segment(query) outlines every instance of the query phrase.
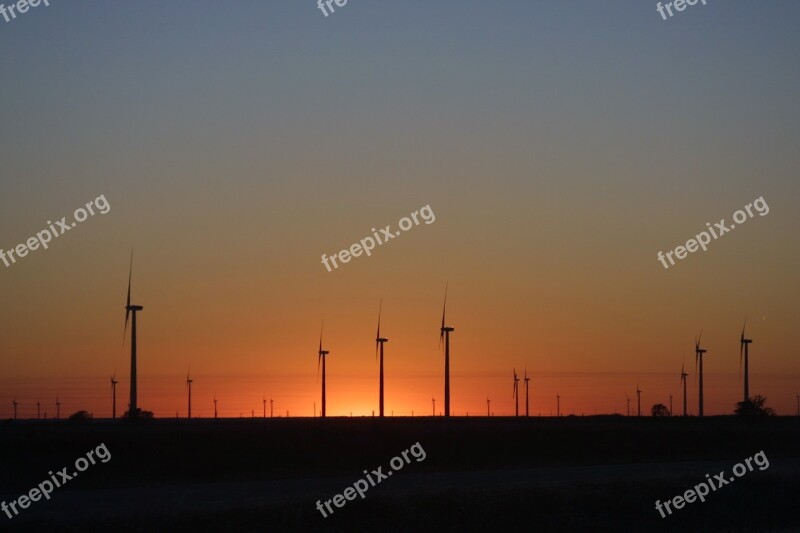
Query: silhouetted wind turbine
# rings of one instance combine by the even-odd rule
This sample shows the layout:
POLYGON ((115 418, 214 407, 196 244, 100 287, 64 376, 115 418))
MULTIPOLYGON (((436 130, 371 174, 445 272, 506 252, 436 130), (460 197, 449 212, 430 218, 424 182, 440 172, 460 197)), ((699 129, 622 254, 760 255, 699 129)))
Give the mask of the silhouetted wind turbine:
POLYGON ((273 413, 273 400, 271 397, 270 402, 270 417, 272 418, 274 416, 273 413))
POLYGON ((751 339, 746 339, 745 336, 746 318, 745 320, 740 339, 740 373, 741 375, 742 355, 744 355, 744 402, 748 402, 750 397, 749 396, 749 344, 753 342, 751 339))
POLYGON ((188 392, 188 419, 191 419, 191 392, 193 380, 191 379, 190 378, 189 370, 187 368, 187 376, 186 381, 188 392))
POLYGON ((321 417, 326 417, 326 357, 330 352, 322 349, 322 335, 324 324, 322 329, 321 327, 320 340, 318 354, 318 378, 319 376, 320 363, 321 363, 322 373, 322 404, 321 417))
POLYGON ((514 368, 514 373, 513 377, 514 381, 513 386, 513 395, 512 395, 515 399, 516 403, 515 412, 515 416, 519 417, 519 406, 518 389, 518 385, 519 379, 514 368))
POLYGON ((560 417, 560 396, 561 395, 557 394, 557 417, 560 417))
POLYGON ((703 355, 708 351, 701 348, 700 343, 702 335, 702 330, 699 337, 696 340, 695 344, 696 362, 696 373, 699 361, 699 409, 698 416, 704 416, 704 412, 703 380, 703 355))
POLYGON ((454 328, 447 326, 445 320, 447 292, 447 284, 446 287, 440 332, 440 345, 444 339, 445 349, 445 402, 444 417, 450 417, 450 370, 449 347, 449 334, 454 331, 454 328))
POLYGON ((490 417, 490 400, 487 396, 487 417, 490 417))
POLYGON ((670 397, 670 416, 672 416, 673 412, 673 396, 670 392, 669 399, 670 397))
POLYGON ((112 391, 112 419, 116 419, 116 386, 118 382, 115 379, 116 369, 114 373, 110 378, 110 380, 112 391))
POLYGON ((629 397, 626 392, 627 408, 627 416, 630 416, 630 401, 631 401, 629 397))
POLYGON ((379 416, 384 418, 384 343, 388 342, 388 338, 381 337, 380 332, 380 327, 382 304, 382 299, 379 308, 379 313, 376 337, 376 359, 378 356, 378 351, 380 355, 379 388, 379 416))
POLYGON ((525 368, 524 380, 526 397, 526 403, 525 416, 529 418, 529 382, 531 378, 527 377, 527 365, 525 368))
POLYGON ((136 324, 137 312, 143 310, 143 306, 131 304, 131 291, 132 269, 133 253, 131 253, 131 257, 129 275, 129 281, 127 295, 126 306, 125 325, 123 339, 123 346, 130 314, 132 313, 131 355, 130 399, 129 414, 129 419, 134 419, 138 416, 137 401, 137 328, 136 324))
POLYGON ((685 367, 686 366, 682 365, 681 380, 683 387, 683 416, 687 416, 687 381, 686 379, 689 374, 685 371, 685 367))
POLYGON ((57 414, 56 419, 59 420, 60 418, 60 408, 61 402, 60 402, 58 394, 57 395, 57 402, 56 400, 57 414))
POLYGON ((641 417, 641 392, 642 392, 639 388, 639 381, 637 378, 637 417, 641 417))
POLYGON ((214 403, 214 418, 216 419, 218 418, 217 403, 218 401, 216 397, 216 393, 215 392, 213 401, 214 403))
POLYGON ((263 418, 266 418, 266 404, 267 402, 265 398, 265 395, 262 395, 263 407, 263 418))
POLYGON ((17 409, 18 403, 16 397, 16 395, 13 401, 12 400, 14 412, 14 420, 17 420, 17 409))
POLYGON ((40 407, 41 407, 39 398, 38 400, 37 398, 37 420, 40 420, 41 416, 40 415, 41 411, 40 407))
POLYGON ((435 416, 435 398, 432 398, 433 414, 434 418, 435 416))

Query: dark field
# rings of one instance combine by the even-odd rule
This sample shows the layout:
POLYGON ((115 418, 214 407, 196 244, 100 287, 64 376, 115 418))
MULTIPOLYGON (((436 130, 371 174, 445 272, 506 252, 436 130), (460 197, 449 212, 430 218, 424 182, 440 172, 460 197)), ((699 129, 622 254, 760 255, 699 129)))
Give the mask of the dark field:
POLYGON ((105 442, 112 460, 93 465, 53 493, 50 501, 37 501, 11 520, 0 513, 0 524, 13 530, 45 531, 328 531, 495 531, 506 525, 541 531, 800 531, 800 515, 796 507, 800 489, 800 419, 785 416, 749 422, 728 417, 688 418, 581 417, 514 419, 512 418, 392 418, 381 421, 371 418, 187 420, 159 420, 138 425, 100 420, 81 426, 50 422, 23 422, 0 424, 3 475, 0 481, 0 493, 7 503, 25 493, 65 466, 73 473, 75 460, 105 442), (769 468, 755 470, 663 519, 655 509, 655 499, 669 500, 724 469, 728 478, 733 465, 763 450, 769 460, 769 468), (315 507, 317 500, 328 500, 380 465, 386 473, 391 459, 418 442, 424 448, 426 459, 412 461, 401 470, 325 518, 315 507))

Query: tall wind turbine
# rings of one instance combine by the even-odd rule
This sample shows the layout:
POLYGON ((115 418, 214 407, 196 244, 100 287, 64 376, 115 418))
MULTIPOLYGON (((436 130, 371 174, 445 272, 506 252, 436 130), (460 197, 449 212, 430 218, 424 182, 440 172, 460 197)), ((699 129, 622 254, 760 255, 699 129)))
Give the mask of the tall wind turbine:
POLYGON ((266 418, 266 404, 267 402, 265 396, 266 395, 262 395, 263 407, 263 418, 266 418))
POLYGON ((131 253, 131 257, 129 275, 129 281, 127 295, 126 306, 125 325, 123 339, 123 346, 129 317, 132 313, 131 355, 130 397, 129 416, 130 419, 134 419, 138 416, 137 401, 137 328, 136 324, 137 312, 143 310, 143 306, 131 304, 131 289, 132 269, 133 253, 131 253))
POLYGON ((746 318, 745 320, 740 339, 740 373, 741 375, 742 355, 744 355, 744 402, 748 402, 750 397, 749 396, 749 344, 754 342, 750 339, 745 338, 746 318))
POLYGON ((516 403, 515 412, 515 416, 519 417, 519 402, 518 385, 519 379, 515 369, 514 370, 513 377, 514 381, 513 386, 513 395, 512 395, 515 399, 516 403))
POLYGON ((60 418, 60 407, 61 403, 59 399, 59 396, 57 395, 56 405, 57 409, 57 413, 56 420, 59 420, 60 418))
POLYGON ((218 401, 216 397, 216 393, 215 392, 213 403, 214 401, 214 418, 216 419, 218 418, 217 403, 218 401))
POLYGON ((37 420, 40 420, 41 416, 40 415, 41 411, 40 407, 41 407, 39 398, 38 400, 37 398, 37 420))
POLYGON ((110 381, 112 390, 112 419, 116 419, 116 385, 119 382, 115 380, 116 370, 113 375, 110 377, 110 381))
POLYGON ((272 418, 274 416, 273 413, 273 400, 271 397, 270 402, 270 417, 272 418))
POLYGON ((444 339, 445 351, 445 402, 444 417, 450 417, 450 370, 449 347, 449 334, 454 331, 454 328, 446 326, 445 316, 446 310, 447 286, 446 287, 441 327, 440 330, 440 346, 444 339))
POLYGON ((435 398, 432 398, 433 414, 434 418, 435 416, 435 398))
POLYGON ((487 397, 487 417, 490 417, 490 404, 491 400, 487 397))
POLYGON ((530 379, 527 375, 527 367, 526 365, 524 379, 526 398, 526 405, 525 416, 529 418, 529 383, 530 379))
POLYGON ((689 374, 685 371, 685 367, 686 366, 682 365, 681 380, 683 387, 683 417, 687 416, 687 379, 686 379, 689 374))
POLYGON ((384 343, 388 342, 388 338, 381 337, 380 331, 380 327, 382 304, 382 299, 379 308, 378 323, 376 337, 376 359, 378 356, 378 352, 380 357, 379 386, 379 416, 384 418, 384 343))
POLYGON ((191 379, 190 378, 189 370, 187 368, 187 376, 186 381, 188 392, 188 419, 191 419, 191 392, 193 380, 191 379))
POLYGON ((627 408, 627 416, 630 416, 630 402, 631 400, 627 393, 626 392, 627 408))
POLYGON ((703 390, 703 355, 708 351, 700 347, 700 342, 702 335, 702 330, 699 337, 696 340, 695 344, 696 364, 696 373, 699 361, 699 407, 698 416, 704 416, 703 401, 704 401, 703 390))
POLYGON ((322 373, 322 404, 321 417, 326 417, 326 357, 330 352, 322 349, 322 335, 323 329, 321 328, 318 356, 318 377, 321 363, 322 373))
POLYGON ((557 394, 557 417, 560 417, 560 396, 561 395, 557 394))
POLYGON ((637 395, 637 417, 641 417, 641 392, 642 392, 639 388, 639 382, 637 379, 637 391, 636 389, 637 395))
POLYGON ((18 403, 16 397, 16 395, 13 401, 12 400, 14 412, 14 420, 17 420, 17 409, 18 403))

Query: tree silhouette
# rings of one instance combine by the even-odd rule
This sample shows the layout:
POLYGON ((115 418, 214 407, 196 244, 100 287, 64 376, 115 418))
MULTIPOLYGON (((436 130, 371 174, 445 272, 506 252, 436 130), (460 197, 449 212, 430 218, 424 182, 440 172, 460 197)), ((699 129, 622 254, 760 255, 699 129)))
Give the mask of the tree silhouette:
POLYGON ((653 417, 657 417, 670 416, 670 412, 668 408, 663 404, 659 403, 660 404, 654 404, 651 409, 651 413, 653 417))
POLYGON ((746 401, 738 402, 734 411, 736 415, 746 418, 752 418, 772 416, 776 414, 773 409, 765 406, 766 398, 760 395, 756 395, 746 401))

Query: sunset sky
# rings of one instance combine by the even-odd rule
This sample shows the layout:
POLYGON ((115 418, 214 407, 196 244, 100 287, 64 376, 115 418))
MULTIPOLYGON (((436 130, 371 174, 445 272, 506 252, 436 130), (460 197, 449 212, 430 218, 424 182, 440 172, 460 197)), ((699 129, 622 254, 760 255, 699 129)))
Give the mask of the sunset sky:
POLYGON ((9 250, 102 194, 111 206, 8 268, 0 262, 0 418, 10 418, 15 394, 23 417, 35 417, 37 398, 51 417, 58 392, 63 416, 82 409, 110 417, 110 374, 118 372, 118 414, 127 407, 130 351, 122 343, 130 249, 134 250, 133 303, 145 306, 139 317, 139 404, 159 416, 186 415, 185 373, 190 366, 194 380, 193 415, 212 416, 215 392, 223 416, 260 414, 263 394, 274 399, 276 415, 310 416, 320 400, 316 353, 323 319, 328 360, 328 415, 368 415, 377 410, 378 368, 374 340, 379 301, 383 299, 382 333, 386 335, 386 411, 430 415, 432 397, 443 408, 443 361, 438 332, 446 283, 451 341, 452 405, 455 414, 485 414, 487 395, 496 414, 513 414, 512 370, 529 369, 532 414, 554 415, 558 393, 564 414, 623 413, 640 380, 643 412, 672 395, 679 412, 681 363, 689 370, 689 409, 697 413, 693 342, 702 329, 706 353, 706 414, 730 413, 741 398, 738 337, 746 316, 751 344, 751 394, 762 394, 779 414, 794 414, 800 386, 800 247, 800 150, 799 3, 709 2, 662 22, 653 2, 401 2, 352 0, 326 19, 313 2, 50 2, 0 26, 3 57, 0 146, 0 249, 9 250), (769 209, 665 271, 656 258, 763 195, 769 209), (428 204, 436 217, 329 273, 319 261, 428 204))

